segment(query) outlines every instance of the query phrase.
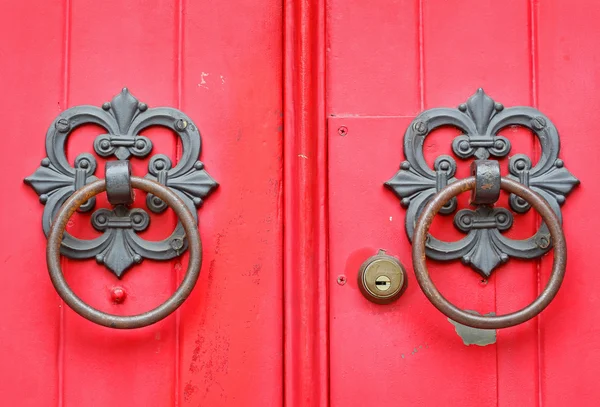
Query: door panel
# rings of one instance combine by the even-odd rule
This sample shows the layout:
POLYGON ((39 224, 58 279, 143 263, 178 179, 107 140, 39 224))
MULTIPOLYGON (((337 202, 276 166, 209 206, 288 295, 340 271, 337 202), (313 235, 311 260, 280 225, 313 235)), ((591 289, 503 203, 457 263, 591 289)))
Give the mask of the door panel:
POLYGON ((40 3, 35 9, 25 2, 3 1, 0 28, 2 38, 9 39, 19 38, 19 41, 3 41, 2 50, 0 85, 5 96, 0 99, 4 123, 0 164, 2 195, 0 206, 0 223, 2 231, 0 238, 0 262, 5 282, 2 286, 0 300, 4 323, 0 324, 0 359, 3 367, 0 371, 0 394, 11 396, 3 398, 29 406, 56 405, 59 383, 57 364, 57 352, 61 338, 59 331, 60 308, 54 289, 46 272, 45 249, 46 240, 41 230, 41 206, 34 193, 23 185, 22 178, 38 166, 45 153, 43 140, 47 126, 60 110, 63 78, 62 61, 64 21, 64 9, 48 2, 40 3), (40 41, 30 27, 44 34, 44 41, 40 41))
MULTIPOLYGON (((536 66, 539 107, 559 123, 563 141, 561 153, 570 170, 580 178, 581 184, 569 199, 569 204, 564 207, 564 228, 568 246, 568 269, 564 284, 552 307, 554 311, 551 315, 542 314, 540 324, 540 373, 543 405, 555 407, 571 404, 586 406, 596 405, 600 399, 600 390, 597 385, 600 363, 599 320, 600 280, 596 274, 600 244, 596 238, 600 225, 600 219, 596 214, 600 195, 597 164, 600 142, 596 136, 600 106, 599 55, 600 45, 596 40, 600 34, 598 23, 600 10, 595 2, 581 2, 574 4, 567 1, 552 1, 536 4, 536 11, 538 60, 536 66)), ((541 265, 542 280, 547 279, 552 259, 544 258, 541 265)))
MULTIPOLYGON (((595 115, 595 45, 587 43, 597 36, 593 15, 567 2, 479 1, 387 1, 375 7, 360 2, 330 0, 328 7, 327 87, 329 190, 331 406, 394 405, 538 405, 564 405, 567 399, 589 405, 600 397, 589 381, 596 371, 594 300, 592 280, 583 287, 585 268, 590 266, 589 247, 595 247, 585 237, 596 224, 578 214, 595 200, 589 192, 583 205, 586 174, 595 174, 581 158, 593 163, 594 143, 590 138, 595 115), (403 157, 403 134, 418 111, 436 107, 457 107, 480 87, 504 106, 534 105, 551 118, 561 133, 561 157, 583 184, 568 199, 563 209, 564 227, 569 249, 567 278, 555 301, 537 318, 516 327, 497 331, 496 343, 482 347, 465 345, 445 316, 435 309, 421 292, 412 272, 411 245, 404 230, 405 209, 383 185, 397 170, 403 157), (408 289, 396 303, 382 306, 369 303, 358 290, 356 277, 361 264, 380 249, 399 258, 409 271, 408 289), (590 340, 557 359, 560 349, 582 335, 590 340), (584 370, 576 367, 581 359, 586 359, 584 370), (345 285, 336 281, 340 275, 347 278, 345 285), (558 23, 568 16, 569 23, 558 23), (551 28, 561 24, 559 32, 551 28)), ((541 260, 525 261, 514 259, 497 269, 487 281, 459 262, 441 263, 428 260, 429 271, 443 295, 462 308, 504 314, 530 304, 548 279, 552 260, 552 252, 541 260)), ((451 154, 450 143, 460 133, 454 129, 440 129, 426 139, 425 156, 430 166, 439 154, 451 154)), ((539 159, 540 147, 528 131, 510 127, 500 133, 512 142, 511 156, 522 152, 539 159)), ((540 224, 539 215, 517 215, 508 236, 519 238, 531 236, 540 224)), ((433 235, 453 241, 462 235, 452 226, 452 217, 437 216, 432 229, 433 235)), ((467 176, 470 160, 457 160, 459 180, 467 176)), ((502 173, 507 174, 507 158, 500 161, 502 173)), ((459 207, 467 207, 467 194, 462 195, 459 207)), ((505 194, 499 204, 506 207, 505 194)))
MULTIPOLYGON (((167 2, 129 4, 118 1, 98 2, 82 0, 68 3, 65 66, 65 107, 87 104, 101 105, 125 86, 141 101, 151 106, 164 105, 177 106, 177 22, 177 9, 167 2), (153 27, 149 33, 143 27, 153 27)), ((126 400, 131 403, 172 405, 175 399, 177 347, 178 347, 177 316, 160 321, 149 329, 116 332, 91 323, 66 307, 61 314, 61 326, 63 363, 62 374, 64 378, 62 396, 65 406, 116 404, 126 400), (146 389, 132 397, 131 388, 146 389)), ((124 274, 120 281, 94 261, 79 261, 64 258, 63 267, 68 282, 84 301, 102 310, 123 315, 136 314, 155 307, 166 300, 178 283, 176 264, 186 260, 179 259, 163 262, 144 261, 124 274), (110 304, 110 290, 116 286, 123 287, 128 296, 122 304, 110 304)), ((175 137, 166 130, 152 128, 153 151, 145 160, 131 159, 134 174, 146 174, 149 157, 158 152, 166 154, 175 161, 175 137)), ((103 130, 87 126, 69 136, 68 157, 71 161, 82 152, 93 152, 93 140, 103 130)), ((145 239, 165 238, 176 222, 173 213, 169 211, 161 216, 151 216, 150 226, 145 233, 145 239)), ((93 233, 89 220, 89 214, 73 216, 67 230, 78 237, 93 233)), ((137 192, 135 207, 144 207, 145 194, 137 192)), ((103 158, 96 173, 103 179, 103 158)), ((202 229, 203 243, 211 237, 202 229)), ((98 202, 110 208, 103 195, 98 202)), ((200 220, 206 216, 199 213, 200 220)))
MULTIPOLYGON (((18 6, 4 2, 4 43, 15 57, 2 59, 2 90, 13 95, 4 99, 4 111, 9 118, 1 164, 6 177, 1 185, 11 197, 3 202, 2 262, 12 271, 1 297, 6 323, 1 335, 0 358, 15 366, 15 370, 0 369, 0 393, 4 402, 18 406, 177 405, 282 405, 282 225, 281 212, 282 150, 281 128, 282 96, 281 3, 272 0, 225 3, 153 1, 149 2, 68 0, 64 4, 45 7, 32 0, 18 6), (46 129, 63 109, 81 104, 101 105, 125 86, 149 107, 170 106, 181 109, 193 119, 203 135, 201 160, 220 186, 199 210, 199 225, 203 246, 203 264, 200 279, 189 298, 176 313, 152 326, 130 331, 112 330, 90 323, 65 306, 56 294, 46 273, 45 240, 40 226, 43 206, 22 179, 34 171, 43 157, 46 129)), ((187 264, 187 256, 164 262, 146 260, 131 269, 120 280, 94 261, 63 260, 63 269, 70 286, 82 299, 104 311, 126 316, 146 311, 166 300, 180 283, 187 264), (114 286, 123 287, 128 295, 123 304, 112 304, 110 293, 114 286)), ((176 163, 182 148, 169 130, 154 128, 144 132, 154 143, 153 154, 166 154, 176 163)), ((93 153, 92 140, 104 130, 86 125, 69 136, 68 155, 70 162, 81 152, 93 153)), ((169 234, 177 222, 171 210, 161 215, 151 215, 151 227, 143 233, 146 239, 160 239, 169 234)), ((89 214, 75 214, 67 231, 83 238, 98 235, 90 226, 89 214)), ((149 157, 132 160, 134 175, 146 175, 149 157)), ((105 160, 95 155, 100 164, 95 174, 102 179, 105 160)), ((144 207, 145 194, 137 193, 135 207, 144 207)), ((105 197, 99 197, 97 207, 108 206, 105 197)))

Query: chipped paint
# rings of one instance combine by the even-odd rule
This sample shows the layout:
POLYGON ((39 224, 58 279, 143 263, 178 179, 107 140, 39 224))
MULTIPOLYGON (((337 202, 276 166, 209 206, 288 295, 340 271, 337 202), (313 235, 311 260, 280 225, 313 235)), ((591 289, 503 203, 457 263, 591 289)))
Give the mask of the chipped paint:
POLYGON ((209 77, 209 73, 202 72, 201 75, 201 82, 197 85, 200 87, 202 87, 206 89, 209 89, 207 85, 207 83, 205 79, 208 75, 209 77))
MULTIPOLYGON (((473 345, 484 346, 496 343, 497 336, 496 334, 496 330, 490 329, 481 329, 469 327, 459 323, 449 318, 448 321, 455 326, 455 330, 458 335, 466 346, 473 345)), ((469 310, 465 310, 470 313, 480 315, 480 314, 475 311, 469 310)), ((492 316, 496 314, 492 312, 484 315, 486 316, 492 316)))

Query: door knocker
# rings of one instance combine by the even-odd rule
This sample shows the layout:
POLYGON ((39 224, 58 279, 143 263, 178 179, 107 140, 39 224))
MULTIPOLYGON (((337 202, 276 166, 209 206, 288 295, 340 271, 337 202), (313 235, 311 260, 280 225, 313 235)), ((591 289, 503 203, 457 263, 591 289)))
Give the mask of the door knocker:
POLYGON ((122 329, 143 327, 163 319, 180 306, 190 294, 199 276, 202 257, 196 209, 218 185, 198 159, 201 148, 200 133, 189 117, 179 110, 167 107, 151 108, 137 100, 126 88, 111 101, 104 103, 101 108, 86 105, 73 107, 61 113, 48 129, 46 140, 47 157, 42 160, 41 166, 24 181, 35 190, 41 203, 45 205, 42 220, 43 231, 48 238, 47 255, 48 268, 53 285, 63 300, 80 315, 100 325, 122 329), (181 285, 167 301, 151 311, 131 316, 119 316, 105 313, 93 308, 77 297, 66 283, 60 267, 60 254, 75 259, 95 258, 119 278, 131 267, 145 258, 156 260, 167 260, 179 256, 188 248, 191 252, 188 268, 181 285), (161 154, 154 155, 149 162, 148 174, 143 178, 132 176, 128 157, 147 157, 152 152, 152 141, 139 133, 151 126, 161 126, 171 129, 179 136, 182 146, 181 158, 174 167, 169 157, 161 154), (87 153, 79 154, 71 167, 66 157, 65 146, 68 135, 77 127, 85 124, 101 125, 108 133, 97 136, 94 142, 94 151, 101 157, 115 156, 118 160, 106 162, 105 179, 100 180, 94 175, 97 164, 93 155, 87 153), (169 237, 160 241, 147 241, 136 234, 149 226, 150 217, 143 208, 129 208, 133 201, 133 187, 147 192, 146 206, 151 212, 160 213, 170 206, 177 215, 179 222, 169 237), (64 231, 69 218, 75 211, 88 212, 95 208, 95 195, 107 191, 109 203, 115 206, 111 209, 97 209, 91 216, 92 227, 104 234, 94 239, 83 240, 70 235, 64 231))
POLYGON ((413 263, 418 283, 430 301, 445 315, 462 324, 477 328, 497 329, 517 325, 539 314, 554 298, 563 280, 566 263, 566 245, 561 225, 562 221, 560 207, 565 201, 565 197, 579 182, 564 166, 563 161, 558 158, 560 147, 558 131, 551 121, 537 109, 530 107, 503 108, 480 89, 457 109, 437 108, 426 110, 414 119, 404 135, 404 153, 406 158, 395 175, 385 183, 401 200, 402 205, 407 208, 405 226, 406 232, 413 245, 413 263), (425 262, 426 256, 441 261, 460 259, 486 279, 497 266, 513 257, 528 259, 538 258, 548 252, 554 246, 554 259, 552 275, 546 287, 535 301, 520 311, 502 316, 481 316, 462 311, 445 299, 434 286, 428 274, 425 262), (460 159, 477 158, 472 165, 472 176, 462 180, 455 179, 456 160, 446 154, 436 158, 433 169, 428 166, 423 155, 424 139, 434 130, 442 126, 453 126, 464 132, 453 140, 452 150, 460 159), (530 129, 541 143, 541 157, 534 166, 531 158, 523 154, 517 154, 509 158, 509 175, 501 178, 498 162, 489 158, 507 156, 511 148, 509 140, 498 134, 504 128, 517 125, 530 129), (524 213, 533 208, 541 215, 544 222, 531 238, 520 240, 511 239, 501 234, 513 225, 513 215, 508 209, 494 206, 502 189, 511 193, 509 203, 513 212, 524 213), (454 225, 467 236, 456 242, 445 242, 427 234, 434 216, 438 213, 445 215, 454 214, 454 225), (477 208, 457 210, 456 195, 472 190, 471 203, 477 208))

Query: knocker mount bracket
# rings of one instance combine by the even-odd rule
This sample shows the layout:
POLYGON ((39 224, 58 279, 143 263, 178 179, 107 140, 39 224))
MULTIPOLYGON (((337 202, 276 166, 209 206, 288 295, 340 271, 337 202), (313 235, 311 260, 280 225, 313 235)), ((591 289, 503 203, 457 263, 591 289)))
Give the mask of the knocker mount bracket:
MULTIPOLYGON (((550 206, 561 222, 561 206, 565 201, 565 197, 579 182, 565 167, 563 161, 559 158, 560 142, 558 132, 552 121, 537 109, 530 107, 505 107, 488 96, 481 88, 467 100, 456 108, 435 108, 424 111, 415 118, 404 134, 404 153, 406 160, 401 163, 400 169, 385 185, 399 197, 403 206, 407 208, 405 226, 408 237, 412 242, 417 221, 428 202, 445 187, 458 181, 455 177, 456 161, 454 157, 443 155, 437 157, 432 168, 426 163, 423 152, 424 141, 431 132, 443 126, 452 126, 463 131, 452 143, 453 154, 461 159, 487 160, 507 156, 511 149, 510 141, 499 133, 508 126, 520 126, 530 129, 539 141, 541 148, 540 160, 534 165, 530 157, 524 154, 517 154, 509 158, 509 178, 538 193, 550 206)), ((506 208, 491 206, 495 199, 481 195, 472 200, 475 209, 464 209, 457 211, 457 198, 453 198, 438 211, 445 215, 454 214, 454 226, 467 235, 457 242, 446 242, 429 235, 424 249, 428 257, 443 261, 458 259, 469 265, 485 278, 489 277, 492 271, 511 257, 528 259, 540 257, 552 248, 552 239, 547 225, 543 223, 534 235, 528 239, 516 240, 507 237, 501 233, 511 228, 514 221, 513 213, 506 208)), ((513 212, 526 213, 532 206, 522 198, 511 193, 509 203, 513 212)), ((494 167, 474 166, 478 183, 483 180, 483 175, 476 172, 494 167)), ((481 193, 484 189, 474 188, 481 193)), ((494 194, 500 191, 489 191, 494 194)))
MULTIPOLYGON (((149 159, 148 172, 144 178, 158 183, 175 193, 190 211, 197 223, 196 210, 219 184, 205 171, 203 163, 198 160, 201 149, 201 136, 196 126, 188 116, 179 110, 168 107, 149 108, 147 104, 140 102, 125 88, 110 101, 100 107, 84 105, 71 108, 61 113, 49 127, 46 137, 46 157, 41 162, 41 166, 24 181, 33 188, 45 206, 42 218, 43 231, 48 237, 53 222, 61 206, 79 189, 98 180, 95 174, 97 163, 96 158, 90 153, 79 153, 72 165, 68 162, 65 149, 67 138, 72 131, 81 125, 94 124, 102 127, 107 131, 95 139, 93 146, 96 155, 102 157, 113 157, 124 162, 131 157, 143 158, 151 154, 153 147, 151 140, 140 133, 149 127, 158 126, 170 129, 179 137, 182 147, 181 158, 175 165, 167 155, 155 154, 149 159)), ((144 230, 150 225, 150 217, 147 211, 141 208, 128 208, 131 201, 131 190, 122 190, 130 187, 128 179, 120 179, 126 172, 123 168, 129 164, 107 165, 106 186, 110 202, 116 205, 111 209, 97 209, 91 216, 92 227, 104 233, 95 239, 83 240, 65 233, 59 250, 62 255, 76 259, 95 258, 97 262, 103 264, 120 278, 127 269, 146 258, 157 260, 167 260, 178 256, 187 249, 188 241, 183 227, 180 221, 169 237, 160 241, 149 241, 142 238, 136 233, 144 230)), ((163 212, 168 207, 163 200, 152 194, 147 194, 146 205, 148 210, 155 213, 163 212)), ((79 212, 90 212, 97 206, 93 197, 78 208, 79 212)))

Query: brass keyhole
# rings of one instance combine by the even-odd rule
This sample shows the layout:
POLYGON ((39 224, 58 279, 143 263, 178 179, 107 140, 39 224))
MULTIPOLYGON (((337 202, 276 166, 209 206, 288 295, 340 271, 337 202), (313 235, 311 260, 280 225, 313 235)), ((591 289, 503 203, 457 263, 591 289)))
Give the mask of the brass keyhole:
POLYGON ((386 304, 394 301, 400 296, 406 287, 407 278, 405 269, 397 258, 387 255, 384 250, 380 250, 378 254, 369 258, 362 264, 358 274, 358 284, 360 290, 365 297, 371 301, 380 304, 386 304))
POLYGON ((388 276, 381 275, 376 278, 375 283, 376 288, 381 291, 387 291, 390 289, 391 285, 391 280, 388 276))

